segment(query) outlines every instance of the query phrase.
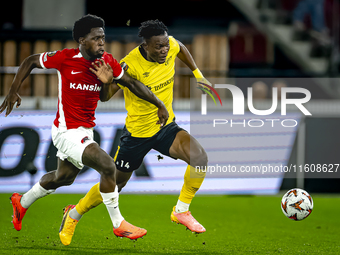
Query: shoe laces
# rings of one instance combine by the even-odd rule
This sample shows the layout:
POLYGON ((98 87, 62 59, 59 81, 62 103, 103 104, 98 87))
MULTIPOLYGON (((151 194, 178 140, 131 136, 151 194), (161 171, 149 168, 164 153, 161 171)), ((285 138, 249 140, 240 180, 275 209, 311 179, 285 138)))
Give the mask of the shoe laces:
POLYGON ((68 234, 72 235, 76 226, 77 222, 77 221, 69 217, 69 219, 65 228, 65 231, 63 231, 67 234, 68 234))

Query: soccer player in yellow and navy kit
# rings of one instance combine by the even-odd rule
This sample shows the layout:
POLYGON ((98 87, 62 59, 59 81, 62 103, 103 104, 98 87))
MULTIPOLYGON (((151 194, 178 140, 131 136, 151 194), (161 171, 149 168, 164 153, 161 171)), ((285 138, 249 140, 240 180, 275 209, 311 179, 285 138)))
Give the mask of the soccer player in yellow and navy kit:
MULTIPOLYGON (((189 211, 189 206, 195 194, 201 186, 205 176, 204 172, 195 172, 195 166, 203 167, 207 165, 207 154, 199 143, 191 135, 176 124, 175 117, 172 107, 176 56, 180 59, 191 69, 198 80, 204 79, 189 52, 183 44, 167 34, 167 28, 162 22, 150 20, 142 23, 139 34, 144 40, 140 46, 134 49, 120 61, 121 65, 130 76, 143 83, 164 103, 170 115, 166 124, 161 129, 157 121, 157 108, 148 102, 137 97, 127 88, 115 83, 105 91, 106 99, 110 99, 119 89, 123 89, 127 114, 126 123, 121 137, 121 141, 114 159, 117 169, 116 178, 119 192, 126 185, 134 170, 138 169, 146 154, 152 149, 170 157, 183 160, 188 164, 184 177, 184 183, 178 201, 171 214, 171 220, 184 225, 193 232, 201 233, 206 231, 204 227, 196 221, 189 211)), ((91 189, 70 212, 69 216, 78 222, 82 215, 102 202, 97 183, 91 189)), ((93 71, 102 82, 112 81, 112 73, 110 65, 97 62, 93 71)), ((70 243, 74 232, 75 223, 71 229, 66 226, 64 238, 68 238, 70 243)))

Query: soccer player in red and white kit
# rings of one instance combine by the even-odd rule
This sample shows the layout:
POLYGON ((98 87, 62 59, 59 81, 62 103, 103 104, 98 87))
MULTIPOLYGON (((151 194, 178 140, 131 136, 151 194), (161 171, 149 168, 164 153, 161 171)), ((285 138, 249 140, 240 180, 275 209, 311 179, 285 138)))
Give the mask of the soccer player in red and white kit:
MULTIPOLYGON (((146 230, 132 225, 124 220, 119 210, 118 203, 118 190, 115 177, 116 168, 113 160, 93 139, 93 131, 97 102, 101 99, 105 100, 105 96, 101 93, 103 86, 110 86, 111 80, 108 84, 104 84, 98 79, 100 75, 94 66, 97 60, 111 65, 115 79, 128 88, 139 97, 157 106, 160 127, 166 124, 168 113, 164 105, 145 85, 126 74, 117 61, 108 53, 104 51, 105 36, 104 27, 104 20, 94 15, 86 15, 75 22, 73 29, 73 39, 79 43, 79 49, 66 49, 58 51, 32 55, 25 59, 18 70, 8 94, 0 107, 0 114, 6 109, 6 116, 11 112, 16 102, 19 108, 21 101, 18 91, 23 81, 34 68, 55 68, 58 72, 58 110, 52 128, 52 140, 57 149, 58 165, 57 170, 47 173, 26 193, 22 195, 15 193, 10 197, 13 207, 13 223, 16 230, 21 230, 22 220, 27 210, 36 200, 54 192, 59 187, 72 184, 80 170, 86 165, 100 172, 100 190, 103 201, 107 208, 113 224, 113 231, 115 235, 132 239, 139 238, 146 234, 146 230)), ((72 216, 65 212, 63 221, 72 221, 72 216)))

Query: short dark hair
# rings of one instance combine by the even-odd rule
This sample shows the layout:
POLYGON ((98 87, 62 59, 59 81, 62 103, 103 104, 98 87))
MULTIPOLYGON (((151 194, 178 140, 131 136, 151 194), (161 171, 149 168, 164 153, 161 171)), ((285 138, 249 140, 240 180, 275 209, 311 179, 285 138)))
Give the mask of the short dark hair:
POLYGON ((74 23, 73 32, 73 39, 78 43, 79 43, 79 39, 80 37, 84 37, 89 33, 90 33, 92 28, 100 27, 104 29, 105 29, 105 23, 103 19, 97 16, 90 14, 88 14, 79 19, 74 23))
POLYGON ((149 39, 153 36, 163 35, 166 32, 168 32, 168 28, 164 25, 164 23, 158 20, 147 20, 149 21, 142 22, 140 27, 139 28, 139 32, 138 36, 143 38, 145 39, 149 39))

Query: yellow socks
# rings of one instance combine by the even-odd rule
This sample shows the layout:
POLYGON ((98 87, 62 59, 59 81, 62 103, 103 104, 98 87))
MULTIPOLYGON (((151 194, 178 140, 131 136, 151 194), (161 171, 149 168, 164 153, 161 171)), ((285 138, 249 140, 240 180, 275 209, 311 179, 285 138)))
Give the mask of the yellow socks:
POLYGON ((91 209, 97 206, 104 201, 100 193, 99 188, 99 183, 96 183, 85 196, 84 198, 80 199, 80 200, 76 206, 76 209, 79 214, 82 215, 87 212, 91 209))
POLYGON ((197 172, 196 169, 188 165, 184 177, 184 182, 176 207, 176 212, 179 213, 184 212, 189 210, 189 206, 193 198, 203 182, 206 173, 204 172, 197 172))
MULTIPOLYGON (((177 204, 175 209, 177 213, 188 211, 191 202, 196 193, 199 189, 204 180, 206 172, 198 172, 195 168, 188 165, 184 177, 184 183, 181 190, 177 204)), ((85 197, 81 199, 76 206, 76 209, 79 214, 82 215, 98 205, 104 201, 99 190, 99 183, 98 183, 92 187, 85 197)))

